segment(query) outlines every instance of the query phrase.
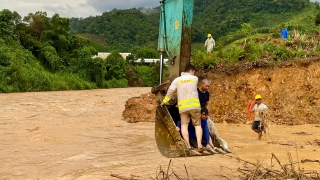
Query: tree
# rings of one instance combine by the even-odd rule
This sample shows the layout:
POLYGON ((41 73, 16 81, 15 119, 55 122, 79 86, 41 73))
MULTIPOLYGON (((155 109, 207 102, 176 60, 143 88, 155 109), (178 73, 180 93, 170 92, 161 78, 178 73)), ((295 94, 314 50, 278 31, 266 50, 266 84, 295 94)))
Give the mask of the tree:
POLYGON ((121 79, 125 78, 125 70, 124 70, 126 65, 125 61, 122 57, 117 51, 113 51, 106 59, 106 72, 107 70, 106 76, 106 80, 110 80, 114 78, 115 79, 121 79))
POLYGON ((247 23, 243 23, 242 25, 241 23, 241 32, 245 35, 246 35, 244 46, 246 46, 247 38, 249 35, 249 39, 252 33, 252 28, 251 24, 247 23))
POLYGON ((316 16, 315 20, 315 24, 317 27, 320 23, 320 14, 319 12, 316 16))
POLYGON ((0 36, 3 37, 9 38, 13 31, 13 14, 10 10, 6 9, 2 10, 4 11, 0 11, 0 36))
POLYGON ((145 48, 147 47, 141 47, 143 48, 138 48, 136 52, 137 59, 138 58, 158 58, 159 56, 159 55, 155 49, 145 48))
POLYGON ((27 29, 30 34, 38 40, 41 40, 42 36, 43 34, 44 36, 44 31, 51 28, 49 24, 49 17, 48 19, 47 14, 48 13, 39 11, 34 14, 33 13, 29 13, 28 16, 24 17, 23 21, 24 21, 30 24, 27 27, 27 29))
POLYGON ((127 56, 126 59, 127 64, 128 63, 132 63, 133 64, 135 59, 134 55, 131 54, 127 56))
POLYGON ((252 29, 253 29, 251 25, 252 24, 247 23, 243 23, 242 25, 241 23, 241 32, 247 36, 250 36, 252 33, 252 29))
POLYGON ((52 70, 57 70, 59 69, 61 65, 61 61, 59 56, 58 55, 56 51, 56 49, 51 46, 47 46, 43 48, 42 47, 41 52, 39 56, 39 59, 43 62, 45 66, 52 70))

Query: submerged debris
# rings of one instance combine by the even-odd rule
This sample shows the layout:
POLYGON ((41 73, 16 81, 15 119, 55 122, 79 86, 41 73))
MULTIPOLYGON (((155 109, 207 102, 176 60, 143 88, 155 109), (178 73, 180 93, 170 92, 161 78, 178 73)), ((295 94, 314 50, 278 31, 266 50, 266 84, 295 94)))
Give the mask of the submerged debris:
POLYGON ((259 163, 255 164, 251 163, 249 164, 253 166, 252 168, 240 168, 237 170, 243 174, 243 180, 267 179, 270 180, 287 179, 308 180, 319 180, 320 178, 320 173, 315 170, 306 170, 300 169, 300 167, 295 165, 300 163, 311 162, 320 162, 318 161, 306 160, 296 161, 294 162, 292 158, 291 153, 287 153, 288 158, 289 162, 288 164, 284 164, 280 162, 280 161, 276 156, 275 154, 271 153, 271 168, 267 167, 265 167, 261 164, 259 163), (279 169, 274 169, 275 165, 273 165, 274 159, 278 165, 279 169))
POLYGON ((304 135, 313 135, 311 133, 303 132, 296 132, 291 134, 304 135))
POLYGON ((303 145, 296 143, 298 142, 293 141, 289 141, 285 142, 281 141, 270 141, 266 143, 269 144, 276 144, 286 146, 290 146, 301 149, 304 148, 303 145))
POLYGON ((309 142, 311 141, 307 142, 307 146, 308 145, 320 146, 320 140, 319 139, 315 139, 313 142, 309 142))
POLYGON ((122 176, 124 175, 115 174, 111 174, 111 177, 117 178, 123 180, 142 180, 143 178, 139 176, 135 175, 132 175, 131 173, 130 177, 122 176))

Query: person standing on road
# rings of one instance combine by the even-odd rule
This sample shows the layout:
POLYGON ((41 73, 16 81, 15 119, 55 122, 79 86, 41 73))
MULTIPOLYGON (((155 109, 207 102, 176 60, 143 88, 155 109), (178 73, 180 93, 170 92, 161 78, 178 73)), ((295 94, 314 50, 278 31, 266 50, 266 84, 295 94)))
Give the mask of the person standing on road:
POLYGON ((262 119, 260 112, 268 109, 266 105, 262 103, 262 96, 257 94, 255 97, 255 104, 251 110, 253 112, 254 112, 255 117, 253 122, 252 125, 252 130, 258 133, 258 139, 261 140, 262 135, 262 131, 264 131, 264 127, 261 123, 262 119))
POLYGON ((205 42, 204 48, 205 47, 207 47, 207 54, 209 54, 210 55, 212 51, 215 46, 215 41, 212 37, 211 34, 208 34, 207 39, 205 42))
POLYGON ((191 117, 192 123, 195 128, 196 135, 197 141, 197 152, 202 152, 202 147, 201 143, 203 131, 200 125, 200 103, 197 90, 198 79, 195 75, 194 77, 195 69, 190 63, 185 68, 185 72, 182 72, 180 77, 173 80, 161 105, 162 106, 166 104, 177 90, 177 95, 178 105, 181 121, 181 133, 188 146, 189 150, 191 150, 190 142, 189 141, 189 136, 188 127, 191 117))

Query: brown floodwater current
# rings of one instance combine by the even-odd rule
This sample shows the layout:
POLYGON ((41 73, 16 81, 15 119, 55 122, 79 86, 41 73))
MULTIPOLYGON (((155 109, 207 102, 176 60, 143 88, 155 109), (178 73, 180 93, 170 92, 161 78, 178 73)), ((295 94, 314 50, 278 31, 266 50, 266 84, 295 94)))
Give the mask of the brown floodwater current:
MULTIPOLYGON (((168 166, 170 159, 163 157, 159 152, 156 145, 154 135, 154 122, 130 124, 122 120, 122 113, 127 99, 150 91, 150 88, 125 88, 120 89, 50 92, 37 92, 0 94, 0 179, 117 179, 110 174, 116 174, 126 177, 135 175, 142 179, 149 179, 156 176, 160 166, 164 169, 168 166)), ((271 125, 269 133, 263 137, 262 141, 257 141, 257 135, 251 130, 249 125, 220 123, 216 124, 220 137, 227 141, 229 146, 235 153, 226 155, 219 155, 172 159, 170 172, 174 172, 183 178, 187 177, 184 164, 187 168, 189 177, 207 179, 224 179, 223 176, 231 177, 236 180, 238 176, 237 167, 243 167, 244 163, 238 161, 234 156, 253 163, 260 162, 266 166, 271 166, 271 153, 275 154, 283 164, 288 163, 287 153, 291 153, 294 161, 304 159, 320 160, 320 148, 316 141, 320 139, 320 128, 315 125, 284 126, 271 125)), ((300 169, 320 171, 320 164, 315 162, 299 164, 300 169)), ((273 160, 274 168, 279 168, 278 164, 273 160)))

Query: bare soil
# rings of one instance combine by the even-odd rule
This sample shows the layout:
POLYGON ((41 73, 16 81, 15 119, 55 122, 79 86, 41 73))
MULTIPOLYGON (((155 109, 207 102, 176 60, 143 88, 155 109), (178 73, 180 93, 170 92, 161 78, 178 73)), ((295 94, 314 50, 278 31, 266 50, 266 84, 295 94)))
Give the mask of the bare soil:
POLYGON ((210 105, 209 112, 214 118, 215 122, 221 122, 226 121, 229 123, 245 123, 247 120, 247 106, 253 99, 256 94, 262 95, 263 99, 263 103, 267 105, 271 116, 270 119, 274 124, 298 125, 307 124, 316 124, 320 123, 319 117, 320 109, 320 58, 315 58, 298 61, 284 62, 284 63, 265 66, 258 68, 247 67, 245 68, 232 68, 207 72, 200 75, 200 79, 205 77, 211 79, 213 83, 209 90, 211 99, 209 103, 210 105))
MULTIPOLYGON (((157 104, 156 100, 155 95, 150 92, 149 93, 143 94, 139 96, 130 98, 126 101, 125 108, 123 112, 123 117, 126 121, 130 123, 143 122, 154 122, 155 120, 155 112, 157 104)), ((150 90, 151 92, 151 88, 149 88, 150 90)))
MULTIPOLYGON (((256 94, 262 95, 264 104, 268 105, 270 116, 270 120, 273 124, 282 125, 280 124, 291 125, 314 124, 320 124, 320 63, 319 58, 315 58, 297 61, 285 62, 280 64, 268 65, 261 64, 260 68, 250 66, 232 67, 207 72, 203 71, 198 74, 200 80, 205 77, 213 81, 209 90, 210 94, 209 109, 211 118, 216 122, 223 122, 239 124, 245 124, 248 120, 248 114, 247 107, 249 103, 253 101, 256 94)), ((129 122, 140 122, 153 121, 154 113, 157 104, 151 92, 140 96, 134 97, 127 101, 125 110, 123 114, 124 118, 129 122)))

